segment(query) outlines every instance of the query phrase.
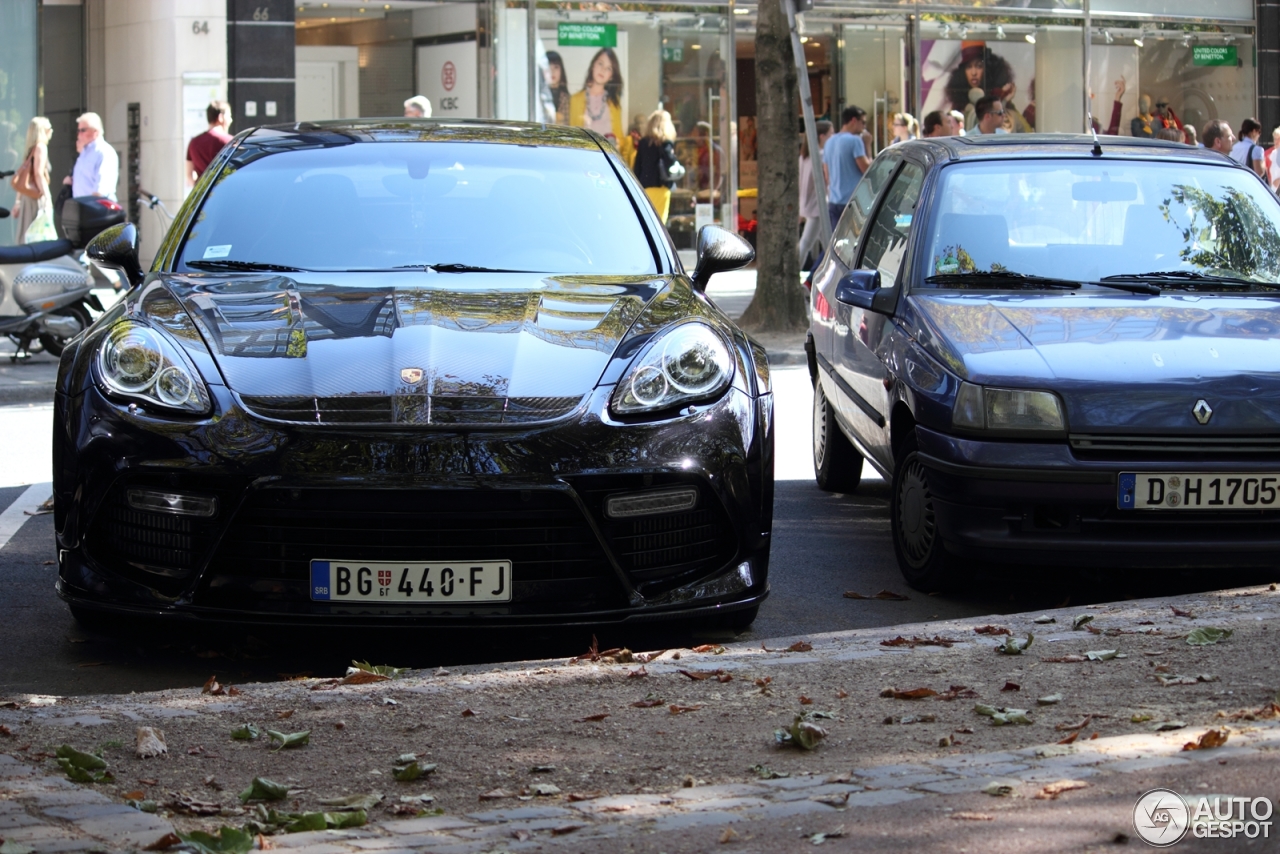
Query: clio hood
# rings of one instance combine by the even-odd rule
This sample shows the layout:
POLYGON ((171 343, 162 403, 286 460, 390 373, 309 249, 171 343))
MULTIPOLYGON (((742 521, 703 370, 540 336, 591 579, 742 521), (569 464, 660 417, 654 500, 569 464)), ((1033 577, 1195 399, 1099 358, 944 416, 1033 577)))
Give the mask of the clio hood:
POLYGON ((596 385, 618 346, 646 305, 671 284, 671 277, 546 277, 536 274, 428 274, 414 273, 325 274, 326 283, 302 281, 304 275, 223 276, 163 274, 153 299, 139 298, 145 314, 169 327, 193 321, 228 386, 242 396, 317 399, 405 394, 531 399, 581 397, 596 385), (184 310, 180 319, 166 305, 184 310))

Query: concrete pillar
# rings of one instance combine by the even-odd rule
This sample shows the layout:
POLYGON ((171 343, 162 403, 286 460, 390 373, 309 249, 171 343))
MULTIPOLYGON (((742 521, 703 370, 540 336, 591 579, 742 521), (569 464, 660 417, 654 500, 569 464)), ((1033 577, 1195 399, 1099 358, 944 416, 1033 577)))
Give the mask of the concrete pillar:
POLYGON ((291 123, 295 120, 295 5, 293 0, 226 0, 224 9, 228 27, 226 63, 228 82, 228 97, 237 123, 232 131, 256 125, 291 123))
POLYGON ((1257 92, 1258 118, 1263 128, 1261 142, 1269 142, 1272 130, 1280 124, 1280 0, 1257 0, 1256 5, 1257 92))
POLYGON ((1083 50, 1080 30, 1076 28, 1044 28, 1037 33, 1036 50, 1036 130, 1042 132, 1080 133, 1084 131, 1083 50))

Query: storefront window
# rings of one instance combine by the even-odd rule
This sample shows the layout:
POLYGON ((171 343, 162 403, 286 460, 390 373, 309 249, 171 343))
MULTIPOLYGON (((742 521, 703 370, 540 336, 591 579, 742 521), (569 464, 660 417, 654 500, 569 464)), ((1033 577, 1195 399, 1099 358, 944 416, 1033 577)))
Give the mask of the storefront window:
MULTIPOLYGON (((26 155, 26 130, 37 109, 37 0, 7 0, 0 4, 0 171, 9 172, 17 169, 26 155)), ((15 195, 7 179, 0 181, 0 207, 12 208, 15 195)), ((0 229, 6 244, 16 243, 12 225, 5 223, 0 229)))

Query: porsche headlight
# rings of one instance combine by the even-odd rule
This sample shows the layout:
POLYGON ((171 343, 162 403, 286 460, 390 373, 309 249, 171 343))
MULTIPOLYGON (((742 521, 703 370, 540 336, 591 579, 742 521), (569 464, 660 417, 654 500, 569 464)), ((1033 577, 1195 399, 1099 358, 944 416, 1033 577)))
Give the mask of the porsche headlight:
POLYGON ((662 334, 649 343, 618 385, 611 402, 613 413, 620 415, 632 415, 663 410, 682 404, 714 398, 723 392, 732 380, 735 362, 729 347, 720 335, 704 323, 692 321, 681 324, 662 334))
POLYGON ((956 426, 969 429, 1011 432, 1064 432, 1065 424, 1061 403, 1054 393, 1046 391, 992 388, 962 382, 953 409, 952 423, 956 426))
POLYGON ((109 393, 174 410, 201 414, 209 411, 210 396, 194 367, 179 346, 158 330, 133 320, 122 320, 109 331, 98 350, 98 374, 109 393))

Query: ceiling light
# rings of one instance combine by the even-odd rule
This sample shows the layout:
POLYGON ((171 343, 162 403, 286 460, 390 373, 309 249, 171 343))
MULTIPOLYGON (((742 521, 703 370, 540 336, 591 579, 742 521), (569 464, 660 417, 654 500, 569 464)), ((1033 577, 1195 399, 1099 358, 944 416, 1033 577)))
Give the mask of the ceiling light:
POLYGON ((950 38, 951 28, 950 24, 943 24, 940 33, 940 39, 946 39, 950 38))
POLYGON ((996 29, 997 38, 1000 40, 1006 39, 1006 34, 1004 30, 1002 25, 997 25, 995 29, 996 29))
POLYGON ((807 66, 811 67, 814 66, 815 63, 812 61, 807 61, 807 66))
POLYGON ((1024 37, 1027 42, 1034 45, 1037 41, 1036 36, 1034 32, 1028 32, 1024 37))
POLYGON ((750 14, 750 10, 743 8, 739 7, 735 7, 734 12, 735 15, 746 15, 750 14))
POLYGON ((1106 44, 1111 45, 1114 41, 1114 37, 1112 33, 1106 29, 1102 29, 1102 35, 1104 40, 1106 44))
POLYGON ((958 34, 960 39, 963 40, 967 39, 968 35, 968 28, 962 24, 958 29, 958 34))
POLYGON ((1145 33, 1139 33, 1139 35, 1133 38, 1133 44, 1140 48, 1144 46, 1145 38, 1145 33))
POLYGON ((801 36, 800 39, 801 44, 806 44, 809 40, 810 39, 806 36, 801 36))

